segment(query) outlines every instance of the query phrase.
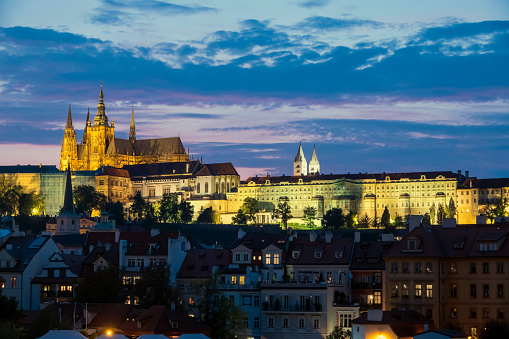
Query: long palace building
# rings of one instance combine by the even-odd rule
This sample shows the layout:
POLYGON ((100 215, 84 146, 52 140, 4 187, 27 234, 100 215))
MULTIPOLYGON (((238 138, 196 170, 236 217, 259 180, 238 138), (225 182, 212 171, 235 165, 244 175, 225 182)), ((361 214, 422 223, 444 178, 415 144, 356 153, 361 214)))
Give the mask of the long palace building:
POLYGON ((110 166, 119 168, 125 165, 148 163, 173 162, 185 162, 190 160, 179 137, 136 140, 134 117, 134 109, 132 112, 129 139, 115 138, 115 129, 113 119, 110 124, 105 113, 104 97, 101 84, 97 113, 92 122, 88 111, 82 143, 78 144, 75 130, 73 125, 70 105, 63 139, 61 146, 60 169, 65 170, 69 166, 72 171, 96 170, 102 166, 110 166))

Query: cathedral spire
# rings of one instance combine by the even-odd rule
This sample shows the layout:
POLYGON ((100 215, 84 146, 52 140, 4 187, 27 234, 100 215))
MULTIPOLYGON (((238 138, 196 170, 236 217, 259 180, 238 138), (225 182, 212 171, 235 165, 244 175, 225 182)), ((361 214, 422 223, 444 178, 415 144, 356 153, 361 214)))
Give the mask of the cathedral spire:
POLYGON ((304 154, 301 143, 300 142, 297 154, 294 160, 294 171, 293 175, 296 176, 307 175, 307 161, 304 155, 304 154))
POLYGON ((87 116, 84 130, 83 137, 83 143, 86 143, 87 139, 88 126, 90 126, 90 111, 88 107, 88 109, 87 116))
POLYGON ((69 103, 69 108, 67 120, 66 128, 73 128, 72 121, 71 110, 71 106, 69 103))
POLYGON ((94 126, 108 126, 108 119, 105 114, 104 96, 102 88, 102 81, 101 84, 101 88, 99 98, 99 102, 97 108, 97 114, 95 118, 94 119, 94 126))
POLYGON ((316 153, 316 149, 314 144, 314 146, 313 151, 311 159, 309 163, 309 174, 319 174, 320 170, 320 166, 316 153))
POLYGON ((62 213, 68 213, 75 214, 75 211, 73 201, 72 183, 71 178, 71 174, 70 167, 69 164, 66 173, 66 183, 64 197, 64 202, 62 210, 62 213))
POLYGON ((132 111, 131 122, 130 129, 129 140, 134 143, 134 142, 136 139, 135 125, 134 118, 134 109, 132 105, 132 111))

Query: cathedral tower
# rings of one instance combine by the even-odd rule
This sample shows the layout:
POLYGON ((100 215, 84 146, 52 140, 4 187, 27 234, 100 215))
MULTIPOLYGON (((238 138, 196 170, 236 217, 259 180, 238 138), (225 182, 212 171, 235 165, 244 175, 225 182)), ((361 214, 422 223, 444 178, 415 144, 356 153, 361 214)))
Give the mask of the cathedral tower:
POLYGON ((132 106, 132 111, 131 122, 130 129, 129 140, 133 143, 135 142, 136 138, 135 126, 134 117, 134 109, 132 106))
POLYGON ((298 152, 294 160, 294 170, 293 175, 296 176, 307 175, 307 161, 304 155, 304 153, 302 149, 301 143, 300 142, 298 152))
POLYGON ((309 163, 309 174, 319 174, 320 172, 320 166, 319 162, 317 158, 315 146, 314 145, 312 156, 309 163))
POLYGON ((61 143, 60 170, 68 167, 75 168, 77 167, 78 163, 77 144, 76 135, 72 121, 71 110, 71 105, 69 105, 69 109, 68 113, 67 122, 65 127, 64 136, 61 143))

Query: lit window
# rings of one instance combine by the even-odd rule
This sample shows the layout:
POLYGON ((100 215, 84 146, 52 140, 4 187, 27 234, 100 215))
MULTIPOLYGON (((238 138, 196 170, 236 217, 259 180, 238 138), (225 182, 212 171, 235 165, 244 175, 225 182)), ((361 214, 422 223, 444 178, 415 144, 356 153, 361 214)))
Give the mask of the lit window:
POLYGON ((265 263, 266 265, 270 265, 271 263, 271 254, 266 254, 265 257, 265 263))
POLYGON ((277 254, 274 254, 273 261, 274 265, 279 265, 279 254, 275 253, 277 254))

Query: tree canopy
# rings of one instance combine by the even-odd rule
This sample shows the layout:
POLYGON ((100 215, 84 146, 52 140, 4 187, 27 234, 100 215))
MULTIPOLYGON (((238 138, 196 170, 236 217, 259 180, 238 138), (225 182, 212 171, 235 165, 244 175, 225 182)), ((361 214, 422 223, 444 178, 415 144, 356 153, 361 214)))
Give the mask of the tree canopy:
POLYGON ((242 225, 246 225, 248 220, 247 216, 244 213, 242 209, 239 209, 236 215, 232 217, 232 222, 233 224, 242 225))
POLYGON ((286 229, 288 225, 288 220, 289 220, 293 217, 291 213, 291 209, 289 203, 288 204, 289 199, 287 197, 283 197, 282 199, 281 197, 277 206, 274 210, 272 214, 272 218, 276 219, 280 219, 283 226, 286 229))
POLYGON ((254 222, 257 220, 256 219, 255 215, 258 210, 258 200, 254 198, 250 197, 246 197, 248 198, 245 198, 241 208, 246 216, 247 216, 248 222, 254 222))
POLYGON ((311 228, 315 226, 314 222, 317 212, 316 208, 311 206, 307 206, 306 208, 305 206, 303 213, 304 213, 303 218, 303 219, 308 227, 311 228))
POLYGON ((110 265, 105 269, 94 271, 90 271, 86 272, 83 279, 79 281, 76 292, 76 296, 75 298, 77 302, 104 303, 123 303, 124 301, 122 279, 121 281, 120 276, 117 266, 110 265))
POLYGON ((340 228, 344 226, 345 224, 345 220, 342 209, 340 208, 333 208, 329 210, 328 210, 324 216, 322 222, 323 228, 326 229, 333 229, 335 230, 340 228))
POLYGON ((103 193, 97 192, 93 186, 85 185, 79 185, 73 188, 73 195, 75 207, 77 213, 82 213, 90 215, 93 210, 104 211, 108 203, 108 199, 103 193))
POLYGON ((198 223, 211 223, 211 224, 216 222, 216 216, 215 212, 211 206, 202 211, 198 217, 197 220, 198 223))
POLYGON ((381 219, 381 223, 382 227, 386 228, 390 226, 390 214, 388 209, 387 206, 386 206, 382 215, 381 219))

